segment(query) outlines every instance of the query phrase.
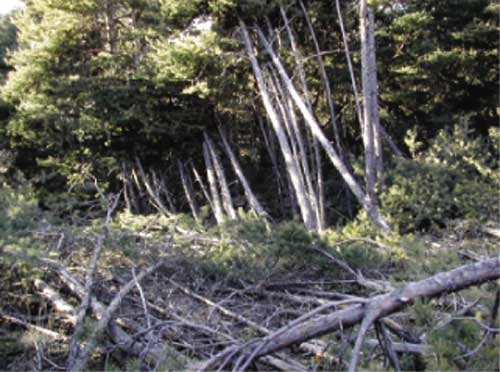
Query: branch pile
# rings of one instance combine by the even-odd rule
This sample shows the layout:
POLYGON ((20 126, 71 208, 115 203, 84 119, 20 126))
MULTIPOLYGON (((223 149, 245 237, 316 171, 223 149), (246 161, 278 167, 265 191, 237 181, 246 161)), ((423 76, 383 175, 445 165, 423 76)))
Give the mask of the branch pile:
MULTIPOLYGON (((141 370, 187 369, 192 370, 308 370, 314 363, 322 362, 327 369, 336 368, 354 371, 367 356, 364 350, 372 350, 370 358, 381 358, 396 370, 401 370, 401 355, 406 354, 421 356, 434 352, 425 337, 416 333, 402 320, 400 311, 420 300, 438 297, 445 301, 448 294, 500 278, 500 257, 492 257, 398 287, 385 280, 368 278, 328 252, 315 248, 316 253, 325 255, 342 271, 337 280, 312 278, 305 273, 294 273, 249 282, 245 279, 225 281, 196 277, 189 269, 189 262, 174 251, 174 239, 167 240, 161 258, 140 270, 136 266, 114 271, 112 276, 101 275, 97 259, 109 227, 106 222, 103 236, 98 238, 86 275, 73 265, 63 265, 60 261, 16 255, 17 260, 29 260, 48 270, 49 275, 33 282, 39 296, 50 305, 51 315, 66 323, 66 327, 54 330, 50 322, 34 321, 22 315, 1 311, 2 322, 27 329, 65 345, 66 353, 53 361, 40 350, 37 359, 41 368, 79 371, 91 367, 95 360, 118 363, 127 355, 137 361, 141 370), (332 353, 332 342, 339 344, 332 353)), ((499 301, 498 296, 492 309, 485 310, 492 315, 489 323, 476 320, 485 331, 484 338, 476 348, 464 350, 465 358, 472 358, 500 331, 494 326, 499 301)), ((455 317, 466 317, 482 306, 479 300, 472 302, 455 302, 455 317)))

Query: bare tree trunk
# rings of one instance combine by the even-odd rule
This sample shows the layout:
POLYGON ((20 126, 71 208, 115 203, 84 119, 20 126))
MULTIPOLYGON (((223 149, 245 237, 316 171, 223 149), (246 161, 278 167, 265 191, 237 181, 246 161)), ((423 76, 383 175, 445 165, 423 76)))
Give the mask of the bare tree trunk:
POLYGON ((361 53, 362 75, 364 121, 363 126, 363 139, 365 154, 365 171, 366 187, 367 193, 372 202, 375 202, 376 166, 374 136, 373 98, 373 90, 371 86, 372 80, 371 74, 374 68, 371 64, 373 62, 370 56, 369 39, 369 29, 368 8, 366 0, 360 0, 360 7, 359 11, 360 23, 361 47, 361 53))
POLYGON ((225 135, 220 126, 218 128, 221 139, 225 150, 230 160, 234 170, 240 181, 244 190, 246 197, 251 208, 257 216, 265 217, 267 214, 255 195, 252 190, 248 181, 245 176, 238 160, 232 150, 225 135))
POLYGON ((333 101, 331 88, 326 70, 323 59, 321 55, 321 50, 311 20, 303 3, 302 0, 298 0, 304 14, 309 31, 312 37, 313 43, 314 44, 322 82, 325 89, 325 95, 329 110, 335 140, 335 144, 339 155, 342 155, 342 150, 337 122, 336 119, 335 110, 333 101))
POLYGON ((128 185, 129 181, 126 173, 126 169, 124 165, 122 163, 122 178, 121 176, 122 184, 122 188, 125 202, 126 208, 129 213, 133 213, 132 201, 131 201, 129 193, 128 185))
POLYGON ((209 135, 205 131, 204 135, 206 144, 210 154, 212 157, 212 162, 219 184, 221 192, 223 206, 229 218, 229 219, 233 220, 237 218, 237 215, 233 205, 232 199, 228 185, 226 179, 223 168, 217 153, 216 152, 215 147, 209 135))
MULTIPOLYGON (((376 204, 374 204, 373 200, 367 196, 361 187, 335 150, 322 131, 320 126, 315 118, 309 110, 298 93, 281 62, 269 44, 262 31, 258 30, 259 36, 263 43, 272 60, 288 89, 295 103, 301 112, 306 122, 309 126, 312 132, 327 153, 331 161, 360 203, 365 209, 372 220, 383 230, 390 231, 391 229, 389 225, 381 215, 376 204)), ((253 47, 244 22, 240 22, 241 27, 246 38, 247 52, 253 54, 253 47)), ((260 67, 255 59, 256 66, 260 71, 260 67)))
POLYGON ((200 186, 205 197, 212 211, 215 213, 215 207, 211 197, 208 190, 199 173, 194 165, 190 159, 190 161, 192 170, 196 180, 200 186))
MULTIPOLYGON (((339 0, 335 0, 337 13, 342 34, 346 58, 350 75, 353 90, 355 98, 355 103, 356 111, 360 125, 363 131, 363 124, 364 122, 357 85, 355 78, 347 37, 343 20, 342 13, 339 0)), ((395 155, 402 157, 403 155, 390 136, 379 121, 378 125, 380 132, 382 136, 386 141, 388 145, 395 155)), ((375 48, 375 43, 373 39, 373 48, 375 48)), ((379 150, 375 150, 381 152, 380 147, 379 150)), ((377 111, 378 109, 378 103, 377 105, 377 111)), ((383 160, 382 165, 383 167, 383 160)))
POLYGON ((179 160, 177 160, 178 169, 180 175, 183 188, 190 208, 196 223, 200 224, 199 210, 193 190, 192 183, 190 179, 188 179, 188 175, 186 174, 184 164, 179 160))
POLYGON ((214 216, 218 225, 222 225, 225 221, 225 217, 223 211, 222 205, 219 192, 217 185, 217 181, 215 173, 213 166, 211 154, 206 141, 203 144, 203 153, 205 161, 208 181, 210 189, 211 197, 210 199, 212 200, 214 216))
POLYGON ((262 72, 253 50, 253 47, 247 30, 242 22, 242 32, 248 55, 249 55, 256 79, 266 111, 271 121, 280 145, 288 172, 296 194, 300 208, 302 219, 306 227, 311 230, 316 230, 315 219, 308 204, 306 193, 300 181, 300 175, 293 157, 292 152, 285 133, 280 119, 272 104, 262 72))
MULTIPOLYGON (((318 227, 318 231, 322 231, 325 225, 324 206, 324 188, 322 172, 321 157, 317 141, 315 137, 310 138, 308 127, 306 128, 309 146, 307 147, 313 149, 314 153, 312 164, 312 168, 316 167, 316 179, 315 179, 317 188, 315 194, 315 210, 317 218, 318 227)), ((308 107, 311 113, 313 112, 313 108, 308 87, 306 76, 303 64, 302 56, 296 42, 289 20, 283 7, 280 7, 280 9, 285 25, 295 59, 307 107, 308 107)), ((308 174, 310 173, 308 163, 307 152, 303 147, 302 152, 302 161, 304 164, 304 172, 308 174)), ((330 112, 334 112, 331 100, 329 104, 330 112)), ((335 123, 335 119, 332 115, 332 123, 335 123)), ((293 109, 293 106, 290 102, 289 106, 293 109)), ((334 124, 334 129, 337 127, 334 124)))
POLYGON ((316 190, 313 184, 313 177, 309 165, 307 153, 299 126, 297 120, 293 103, 285 87, 282 87, 280 81, 277 76, 273 73, 273 79, 271 83, 271 92, 276 96, 276 100, 282 115, 283 120, 292 146, 294 159, 298 170, 300 174, 302 187, 307 190, 308 206, 314 214, 316 229, 322 231, 322 223, 320 222, 321 214, 319 210, 316 190))
MULTIPOLYGON (((283 183, 283 179, 280 171, 278 162, 276 158, 275 152, 273 146, 271 146, 271 141, 268 135, 265 127, 260 117, 257 113, 257 120, 259 124, 267 151, 271 160, 272 167, 274 175, 274 180, 275 180, 278 193, 279 201, 279 208, 280 206, 282 216, 285 216, 286 214, 284 203, 283 189, 284 187, 283 183)), ((272 135, 272 133, 269 134, 272 135)))
POLYGON ((162 201, 158 192, 158 190, 154 190, 149 181, 142 165, 138 157, 136 157, 136 162, 142 181, 151 200, 153 205, 162 213, 166 216, 169 217, 172 215, 169 209, 165 205, 162 201))
POLYGON ((156 172, 153 169, 151 172, 153 179, 153 183, 158 191, 158 195, 159 197, 162 192, 167 202, 169 210, 173 213, 176 213, 176 210, 175 205, 173 201, 164 176, 161 177, 161 178, 157 176, 156 172))
POLYGON ((325 208, 325 194, 323 178, 322 159, 320 149, 316 138, 313 138, 313 148, 315 157, 316 175, 317 195, 318 219, 318 230, 319 232, 323 231, 326 225, 325 208))
POLYGON ((379 112, 378 91, 377 69, 376 60, 375 29, 374 11, 369 7, 367 8, 368 16, 368 54, 369 62, 368 66, 369 72, 369 90, 371 105, 372 106, 371 110, 374 141, 374 149, 376 173, 375 177, 376 183, 380 189, 382 185, 383 169, 383 165, 382 138, 379 112))

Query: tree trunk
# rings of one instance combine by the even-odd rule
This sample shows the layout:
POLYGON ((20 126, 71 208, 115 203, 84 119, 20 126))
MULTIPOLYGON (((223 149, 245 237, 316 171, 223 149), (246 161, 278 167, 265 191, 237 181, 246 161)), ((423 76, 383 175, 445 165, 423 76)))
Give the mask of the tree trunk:
MULTIPOLYGON (((295 103, 301 112, 312 133, 317 139, 327 153, 331 161, 360 203, 365 209, 372 220, 382 229, 386 231, 391 231, 390 226, 380 214, 377 207, 369 197, 365 193, 361 187, 335 150, 322 131, 320 126, 311 112, 310 112, 294 86, 281 62, 260 30, 258 30, 259 36, 277 69, 288 89, 295 103)), ((251 43, 245 24, 241 21, 241 27, 246 33, 248 39, 248 43, 251 43)), ((253 53, 252 44, 250 44, 249 50, 253 53)))
POLYGON ((367 192, 375 202, 375 188, 381 179, 383 170, 380 126, 377 91, 376 58, 375 53, 374 18, 373 11, 367 6, 367 0, 360 0, 360 24, 361 46, 362 79, 363 91, 363 101, 364 115, 363 136, 365 148, 365 164, 367 192))
POLYGON ((271 131, 268 136, 266 129, 260 116, 256 113, 259 126, 261 130, 264 141, 265 146, 271 160, 272 167, 274 175, 274 179, 278 193, 278 202, 282 217, 286 216, 286 211, 284 201, 285 201, 283 193, 284 185, 283 178, 280 171, 274 148, 271 144, 271 139, 268 137, 272 135, 271 131))
POLYGON ((245 176, 238 160, 233 152, 221 127, 218 127, 219 133, 225 150, 230 160, 234 170, 240 181, 244 190, 246 197, 251 208, 258 216, 264 217, 267 215, 264 209, 253 192, 248 181, 245 176))
POLYGON ((212 163, 217 177, 221 192, 223 206, 229 218, 229 219, 233 220, 237 218, 237 215, 233 205, 232 199, 223 168, 217 153, 216 153, 214 144, 211 139, 205 131, 204 135, 206 144, 210 154, 212 158, 212 163))
POLYGON ((192 183, 190 179, 188 179, 188 175, 186 174, 184 164, 179 160, 177 160, 178 169, 180 175, 183 188, 190 208, 196 223, 200 224, 199 210, 193 190, 192 183))
POLYGON ((206 140, 203 144, 203 153, 206 166, 207 176, 208 181, 210 190, 213 207, 214 216, 218 225, 222 225, 225 221, 225 217, 223 211, 219 191, 217 185, 217 181, 215 173, 213 166, 211 155, 207 145, 206 140))
POLYGON ((322 56, 321 55, 321 51, 311 20, 303 3, 302 0, 298 0, 304 14, 308 28, 312 38, 315 49, 316 54, 321 77, 322 83, 325 88, 325 96, 328 107, 335 140, 335 143, 339 156, 342 156, 342 149, 340 141, 340 137, 335 113, 335 109, 332 97, 332 93, 330 84, 322 56))
POLYGON ((294 161, 290 146, 287 139, 280 119, 272 104, 262 72, 253 50, 253 46, 246 28, 242 22, 242 32, 248 55, 250 59, 265 108, 272 124, 283 154, 287 170, 289 174, 295 193, 297 197, 303 222, 308 229, 312 230, 316 229, 315 219, 308 204, 306 193, 300 181, 299 172, 294 161))
POLYGON ((215 213, 215 207, 208 190, 199 173, 194 165, 190 159, 190 161, 192 170, 196 180, 200 186, 205 197, 212 211, 215 213))
POLYGON ((169 210, 162 201, 160 197, 158 192, 154 190, 149 181, 142 165, 138 157, 136 157, 136 163, 143 183, 150 198, 153 205, 162 213, 169 218, 171 216, 171 212, 169 210))
MULTIPOLYGON (((324 204, 324 188, 322 172, 321 157, 317 141, 315 137, 310 138, 308 127, 306 127, 309 149, 313 149, 314 153, 311 164, 312 169, 316 168, 315 177, 316 189, 314 193, 311 194, 316 196, 315 205, 316 205, 315 210, 318 226, 318 231, 321 232, 325 227, 324 204)), ((302 56, 296 42, 289 20, 283 7, 280 7, 280 9, 285 25, 295 59, 299 75, 306 104, 310 111, 313 112, 313 108, 308 87, 305 71, 303 65, 303 61, 302 56)), ((308 163, 307 152, 303 147, 303 156, 302 160, 304 163, 305 173, 310 174, 308 163)), ((329 104, 331 114, 334 113, 333 106, 329 104)), ((332 116, 333 123, 335 123, 335 118, 332 116)), ((293 107, 291 103, 288 106, 293 107)), ((337 128, 335 124, 333 128, 337 128)))
MULTIPOLYGON (((338 330, 345 330, 363 321, 365 317, 375 313, 375 320, 385 317, 413 303, 418 299, 436 297, 449 292, 455 292, 468 287, 490 281, 498 280, 500 276, 500 257, 494 257, 477 263, 466 265, 450 271, 437 274, 429 278, 408 284, 404 287, 387 294, 378 295, 370 299, 367 303, 353 306, 327 314, 313 317, 303 316, 305 320, 296 326, 292 327, 286 326, 262 339, 257 357, 278 351, 289 346, 307 341, 338 330)), ((219 361, 217 357, 213 357, 201 366, 197 366, 197 370, 212 370, 219 361)), ((218 354, 227 355, 227 349, 218 354)), ((251 347, 259 347, 254 342, 251 347)), ((239 352, 246 352, 240 348, 239 352)), ((313 309, 311 316, 315 314, 313 309)))

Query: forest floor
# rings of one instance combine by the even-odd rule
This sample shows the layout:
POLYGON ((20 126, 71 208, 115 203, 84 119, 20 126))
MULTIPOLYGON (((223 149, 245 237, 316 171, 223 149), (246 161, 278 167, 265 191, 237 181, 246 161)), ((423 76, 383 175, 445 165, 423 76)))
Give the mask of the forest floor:
MULTIPOLYGON (((138 216, 120 212, 107 227, 101 220, 83 221, 69 225, 40 220, 33 228, 3 237, 0 260, 0 370, 64 370, 82 296, 70 283, 85 284, 87 268, 100 237, 103 244, 92 286, 93 302, 104 309, 127 283, 134 282, 133 288, 121 298, 106 336, 101 335, 87 368, 95 370, 170 370, 193 369, 229 346, 250 344, 259 338, 270 334, 314 310, 319 315, 341 309, 433 275, 498 254, 498 239, 484 232, 475 224, 460 222, 425 234, 388 237, 328 231, 321 236, 308 233, 298 224, 286 223, 269 227, 256 219, 229 223, 222 229, 205 230, 187 222, 184 217, 138 216), (140 282, 134 280, 141 270, 157 263, 162 265, 140 282), (127 345, 116 341, 118 334, 130 341, 127 345)), ((385 324, 367 332, 358 369, 375 370, 497 370, 499 362, 498 309, 498 282, 491 282, 429 300, 420 300, 385 318, 385 324), (395 350, 396 357, 389 355, 388 350, 395 350)), ((243 353, 218 365, 220 369, 281 370, 346 370, 356 338, 355 328, 337 330, 256 360, 243 353)), ((81 340, 83 344, 97 327, 98 309, 85 319, 81 340)))

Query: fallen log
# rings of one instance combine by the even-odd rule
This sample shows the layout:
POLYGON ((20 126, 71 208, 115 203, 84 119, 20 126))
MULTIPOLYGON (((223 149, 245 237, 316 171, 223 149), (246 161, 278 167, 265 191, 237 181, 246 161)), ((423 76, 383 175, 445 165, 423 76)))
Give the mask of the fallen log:
POLYGON ((29 330, 40 334, 50 338, 54 340, 68 341, 69 337, 40 326, 29 323, 23 320, 8 314, 2 313, 0 311, 0 319, 4 319, 4 320, 9 322, 23 327, 29 330))
MULTIPOLYGON (((422 354, 428 354, 432 352, 432 347, 428 345, 424 344, 403 343, 399 342, 392 342, 392 346, 395 352, 399 353, 422 354)), ((379 341, 375 339, 367 339, 365 342, 366 345, 370 347, 375 347, 379 346, 379 341)))
MULTIPOLYGON (((263 338, 257 343, 252 344, 250 348, 241 349, 238 353, 250 353, 258 348, 258 352, 254 354, 255 358, 272 353, 292 345, 302 343, 308 340, 339 330, 351 327, 363 321, 368 316, 372 321, 380 319, 409 305, 419 298, 432 298, 446 293, 453 292, 475 285, 500 278, 500 257, 495 257, 476 263, 463 266, 447 272, 439 273, 429 278, 408 284, 401 289, 397 289, 390 293, 376 296, 371 299, 365 304, 350 306, 344 309, 310 319, 293 327, 286 326, 263 338)), ((202 370, 211 370, 221 362, 231 351, 231 346, 195 368, 202 370)), ((350 368, 355 368, 355 363, 351 363, 350 368)))

